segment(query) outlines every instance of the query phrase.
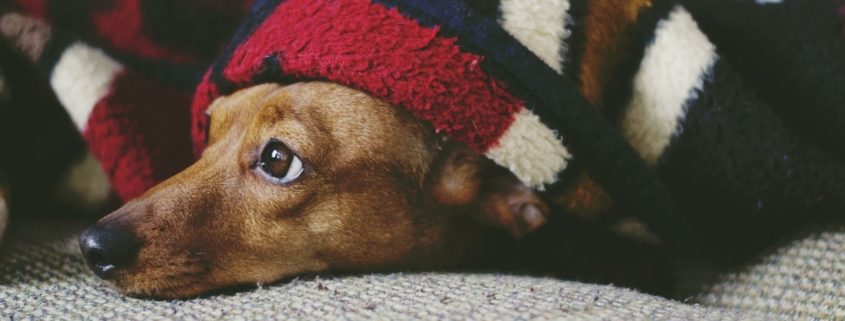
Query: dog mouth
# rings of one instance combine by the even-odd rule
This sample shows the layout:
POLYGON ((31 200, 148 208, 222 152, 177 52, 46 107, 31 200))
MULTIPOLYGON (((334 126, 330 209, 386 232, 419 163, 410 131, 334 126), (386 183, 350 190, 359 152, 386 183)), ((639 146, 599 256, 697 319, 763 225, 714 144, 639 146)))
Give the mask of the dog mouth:
POLYGON ((156 264, 149 264, 128 270, 119 271, 108 281, 121 292, 129 296, 144 298, 179 299, 195 296, 214 288, 209 279, 211 275, 211 265, 204 260, 197 257, 188 256, 169 260, 157 260, 156 264))
POLYGON ((134 284, 131 286, 121 285, 119 281, 114 283, 122 293, 128 296, 140 298, 149 298, 174 299, 190 297, 195 292, 200 292, 192 289, 197 287, 195 283, 191 282, 157 282, 141 284, 134 284))
POLYGON ((132 277, 123 277, 117 278, 110 282, 123 294, 134 297, 143 298, 176 299, 187 298, 197 296, 210 288, 209 284, 205 282, 202 276, 191 273, 184 272, 164 276, 157 279, 148 279, 136 276, 132 277))

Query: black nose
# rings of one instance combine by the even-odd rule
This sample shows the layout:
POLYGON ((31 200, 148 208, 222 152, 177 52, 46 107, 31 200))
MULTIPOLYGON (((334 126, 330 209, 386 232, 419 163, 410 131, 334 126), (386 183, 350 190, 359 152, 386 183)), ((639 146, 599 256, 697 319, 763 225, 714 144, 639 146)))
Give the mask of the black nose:
POLYGON ((114 275, 114 272, 122 268, 125 268, 134 261, 138 253, 140 247, 140 243, 134 235, 122 229, 112 226, 99 224, 85 230, 81 235, 79 241, 82 254, 89 268, 93 270, 95 274, 101 278, 106 279, 114 275))

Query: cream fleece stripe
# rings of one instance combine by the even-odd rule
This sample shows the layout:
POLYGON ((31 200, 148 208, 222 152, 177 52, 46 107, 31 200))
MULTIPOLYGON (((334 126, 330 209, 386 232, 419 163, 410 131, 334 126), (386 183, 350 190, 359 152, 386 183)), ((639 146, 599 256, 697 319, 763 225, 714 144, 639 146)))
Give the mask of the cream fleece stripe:
POLYGON ((655 165, 685 116, 687 103, 696 99, 698 94, 703 88, 703 81, 714 62, 718 59, 714 46, 700 30, 689 13, 678 5, 667 18, 658 24, 654 41, 647 49, 639 70, 634 79, 633 97, 623 121, 623 131, 630 143, 651 166, 655 165))
POLYGON ((49 24, 35 18, 16 13, 9 13, 0 17, 0 34, 11 44, 24 53, 34 62, 40 61, 42 55, 48 43, 52 37, 52 30, 49 24))
POLYGON ((108 93, 112 81, 117 73, 121 71, 123 67, 100 50, 79 42, 75 42, 64 51, 54 68, 50 77, 51 84, 59 100, 67 110, 78 129, 83 130, 86 124, 89 116, 97 102, 108 93))
POLYGON ((510 170, 523 182, 530 187, 541 189, 546 185, 554 183, 557 179, 557 175, 567 167, 567 161, 571 156, 556 134, 541 122, 538 116, 534 115, 530 110, 524 109, 516 114, 514 122, 499 140, 498 144, 486 152, 486 156, 498 164, 510 170))
POLYGON ((501 0, 500 5, 502 27, 559 74, 563 72, 563 55, 567 49, 565 39, 569 37, 572 32, 566 28, 570 18, 567 14, 570 8, 570 0, 501 0))

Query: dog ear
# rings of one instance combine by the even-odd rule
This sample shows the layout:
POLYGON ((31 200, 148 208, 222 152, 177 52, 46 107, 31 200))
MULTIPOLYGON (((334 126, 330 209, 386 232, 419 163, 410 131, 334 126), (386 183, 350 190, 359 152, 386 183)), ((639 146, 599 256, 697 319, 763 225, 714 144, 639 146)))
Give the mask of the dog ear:
POLYGON ((536 230, 546 223, 549 213, 549 207, 536 191, 526 186, 509 171, 496 165, 486 158, 461 144, 453 142, 444 142, 434 166, 428 178, 429 193, 439 205, 461 208, 482 223, 502 228, 514 236, 520 238, 536 230))

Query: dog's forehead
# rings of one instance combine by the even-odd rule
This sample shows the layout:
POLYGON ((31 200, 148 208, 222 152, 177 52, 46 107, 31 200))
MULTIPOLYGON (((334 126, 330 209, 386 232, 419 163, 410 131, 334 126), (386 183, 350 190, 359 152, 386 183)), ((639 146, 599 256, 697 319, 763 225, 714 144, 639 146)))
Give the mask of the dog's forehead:
POLYGON ((376 141, 389 138, 399 135, 404 141, 411 137, 401 137, 410 134, 417 134, 417 128, 421 121, 409 115, 405 115, 392 106, 363 92, 337 84, 325 82, 305 82, 282 86, 277 85, 258 88, 247 95, 254 97, 249 102, 255 110, 253 116, 270 123, 285 123, 289 120, 300 122, 309 130, 318 130, 330 133, 348 142, 360 136, 364 139, 376 141))
POLYGON ((336 84, 323 82, 308 82, 285 85, 271 83, 258 85, 240 90, 230 95, 218 97, 206 111, 206 115, 222 116, 226 114, 238 114, 239 118, 248 115, 259 117, 272 121, 278 120, 271 116, 275 115, 282 117, 296 114, 304 118, 319 117, 322 123, 343 123, 348 118, 354 118, 361 122, 371 118, 382 119, 393 116, 392 111, 386 105, 362 92, 336 84))
POLYGON ((260 107, 261 103, 268 98, 272 96, 273 91, 280 89, 280 86, 275 84, 262 84, 243 89, 229 95, 219 97, 212 102, 205 112, 208 116, 224 114, 236 111, 242 111, 246 109, 251 109, 260 107))
POLYGON ((406 145, 420 143, 427 136, 430 129, 425 126, 423 121, 403 110, 355 89, 331 83, 306 83, 284 88, 290 92, 289 96, 292 114, 308 126, 319 126, 321 130, 328 132, 338 140, 353 148, 377 148, 392 148, 398 146, 411 148, 419 147, 406 145))
POLYGON ((216 100, 209 110, 214 120, 213 127, 222 132, 236 133, 245 131, 254 134, 245 136, 257 142, 271 135, 310 154, 333 153, 333 158, 340 160, 369 159, 370 163, 383 158, 405 163, 423 163, 420 159, 427 152, 432 130, 408 112, 358 90, 329 82, 304 82, 286 85, 276 84, 257 85, 216 100), (231 131, 235 126, 242 130, 231 131))

